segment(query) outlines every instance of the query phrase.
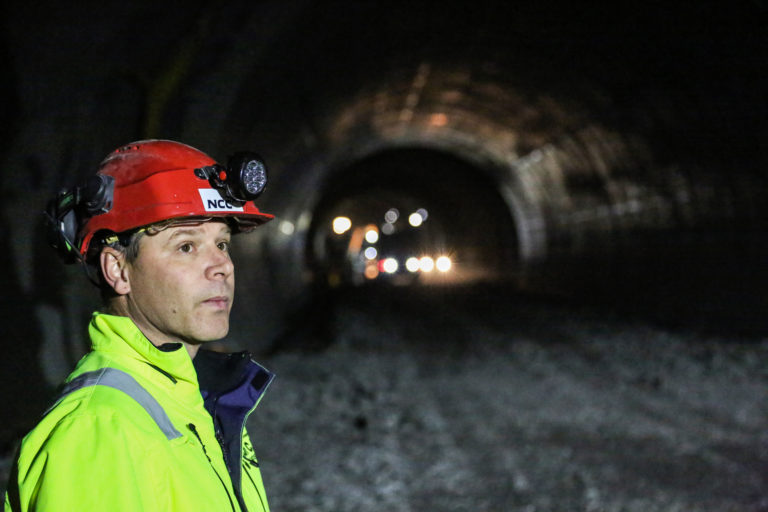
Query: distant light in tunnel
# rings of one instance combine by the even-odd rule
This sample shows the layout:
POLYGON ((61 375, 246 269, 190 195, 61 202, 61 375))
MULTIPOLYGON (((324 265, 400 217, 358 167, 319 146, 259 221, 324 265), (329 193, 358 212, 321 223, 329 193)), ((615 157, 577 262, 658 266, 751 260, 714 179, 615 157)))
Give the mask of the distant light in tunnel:
POLYGON ((374 264, 372 265, 367 265, 364 271, 364 276, 368 279, 374 279, 378 276, 379 272, 378 267, 374 264))
POLYGON ((436 260, 435 265, 438 271, 442 272, 446 272, 450 270, 452 265, 451 259, 446 256, 441 256, 436 260))
POLYGON ((381 232, 386 235, 390 235, 393 234, 395 229, 393 224, 386 222, 388 223, 384 223, 381 227, 381 232))
POLYGON ((417 213, 421 216, 423 221, 426 221, 428 218, 428 211, 424 208, 420 208, 416 210, 416 214, 417 213))
POLYGON ((422 272, 430 272, 434 269, 435 265, 434 259, 428 256, 425 256, 419 259, 419 267, 422 272))
POLYGON ((334 232, 339 235, 344 233, 351 228, 351 220, 347 217, 340 216, 333 219, 332 228, 334 232))
POLYGON ((390 257, 380 261, 380 266, 383 271, 391 274, 396 272, 399 268, 399 264, 395 258, 390 257))
POLYGON ((448 121, 447 115, 443 113, 435 113, 430 116, 430 124, 434 126, 441 127, 446 125, 448 121))
POLYGON ((369 243, 374 244, 378 241, 379 237, 378 231, 375 229, 369 229, 365 234, 365 240, 369 243))
POLYGON ((386 222, 386 223, 393 224, 398 220, 399 216, 399 210, 396 208, 391 208, 385 213, 384 218, 386 222))
POLYGON ((291 222, 286 220, 284 220, 280 222, 279 228, 282 233, 286 235, 290 235, 294 233, 295 229, 295 225, 291 222))
POLYGON ((406 260, 405 266, 408 271, 413 273, 418 271, 420 267, 419 260, 419 259, 415 257, 411 257, 406 260))
POLYGON ((373 260, 377 257, 378 253, 377 249, 374 247, 369 247, 365 249, 364 254, 365 258, 369 260, 373 260))
POLYGON ((408 221, 410 225, 414 227, 418 227, 422 224, 424 220, 422 216, 417 212, 414 212, 409 216, 408 221))

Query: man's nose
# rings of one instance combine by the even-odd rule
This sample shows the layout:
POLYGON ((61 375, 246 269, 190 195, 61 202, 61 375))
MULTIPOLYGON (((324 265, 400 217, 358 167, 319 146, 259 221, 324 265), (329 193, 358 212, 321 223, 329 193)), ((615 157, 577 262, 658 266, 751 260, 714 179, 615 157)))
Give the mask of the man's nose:
POLYGON ((233 274, 234 270, 234 265, 228 252, 220 250, 217 246, 211 251, 211 255, 206 270, 206 274, 209 279, 217 279, 226 278, 233 274))

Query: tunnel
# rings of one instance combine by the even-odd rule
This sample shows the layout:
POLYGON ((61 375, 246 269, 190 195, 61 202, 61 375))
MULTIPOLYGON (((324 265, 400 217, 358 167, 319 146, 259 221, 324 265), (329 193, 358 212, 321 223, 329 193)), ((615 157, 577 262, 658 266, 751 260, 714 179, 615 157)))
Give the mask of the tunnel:
MULTIPOLYGON (((608 10, 550 4, 503 6, 494 2, 470 9, 457 5, 439 9, 434 3, 408 9, 310 7, 290 13, 293 28, 265 43, 260 61, 232 98, 218 145, 229 148, 241 139, 264 145, 278 173, 264 202, 280 216, 263 246, 255 242, 250 254, 268 252, 284 303, 295 303, 316 281, 318 216, 341 196, 362 193, 354 187, 369 188, 387 159, 443 155, 465 163, 487 190, 461 185, 468 197, 444 200, 474 205, 475 234, 493 253, 513 289, 622 304, 629 310, 647 309, 650 315, 701 320, 724 314, 751 332, 763 328, 758 316, 722 307, 736 300, 750 300, 754 314, 765 301, 764 274, 753 266, 764 253, 765 208, 760 197, 766 183, 758 161, 764 100, 758 93, 762 79, 754 74, 754 60, 738 48, 764 48, 754 31, 742 30, 740 9, 693 14, 685 8, 643 12, 622 5, 608 10), (483 233, 484 218, 494 218, 497 233, 483 233), (728 72, 714 68, 717 59, 728 61, 728 72), (707 31, 713 17, 722 16, 714 33, 707 31), (671 18, 686 22, 671 27, 664 23, 671 18), (282 85, 274 90, 265 73, 282 85), (355 180, 342 184, 344 170, 355 180), (692 305, 690 294, 703 299, 692 305)), ((408 186, 389 184, 389 194, 423 195, 420 174, 413 172, 408 186)))
MULTIPOLYGON (((453 273, 445 271, 442 279, 436 282, 461 282, 502 279, 512 275, 517 259, 517 237, 511 211, 499 194, 496 185, 470 164, 437 152, 420 149, 402 149, 374 155, 332 175, 327 181, 308 233, 308 268, 316 276, 314 280, 332 284, 359 285, 380 276, 378 269, 366 272, 366 268, 387 258, 395 256, 399 268, 391 273, 402 275, 408 258, 451 258, 453 273), (333 218, 350 214, 355 229, 351 228, 348 236, 340 236, 332 231, 333 218), (360 240, 367 226, 374 234, 370 240, 360 240), (368 246, 377 251, 368 258, 364 254, 368 246), (345 265, 352 265, 345 272, 336 269, 345 265)), ((403 285, 420 277, 428 280, 434 274, 413 272, 413 276, 398 279, 403 285)))
POLYGON ((30 342, 10 344, 1 380, 16 414, 2 429, 0 448, 7 454, 87 347, 87 321, 99 300, 79 268, 62 266, 48 250, 39 215, 53 192, 91 173, 106 153, 129 141, 160 137, 184 141, 223 161, 236 150, 256 150, 269 167, 269 184, 256 205, 277 218, 234 243, 238 287, 229 336, 217 349, 252 351, 284 374, 283 404, 265 405, 278 423, 257 420, 269 440, 265 450, 288 476, 276 493, 285 510, 464 510, 484 504, 488 510, 598 510, 716 510, 765 509, 765 408, 756 404, 765 394, 764 360, 768 290, 766 106, 766 6, 758 1, 651 6, 628 2, 589 6, 564 2, 298 2, 101 2, 40 11, 46 3, 11 2, 5 9, 0 54, 8 59, 3 83, 3 213, 5 338, 30 342), (310 468, 335 441, 333 470, 317 476, 310 468), (296 446, 287 432, 312 448, 302 462, 296 446), (470 462, 453 476, 448 470, 465 457, 470 462), (606 468, 637 486, 621 487, 606 468), (412 491, 408 502, 397 501, 397 489, 412 491), (398 479, 396 465, 419 485, 398 479), (349 220, 348 228, 333 231, 339 218, 349 220), (615 419, 612 406, 634 422, 615 419), (654 459, 659 450, 677 457, 654 459), (314 417, 317 429, 300 426, 314 417))

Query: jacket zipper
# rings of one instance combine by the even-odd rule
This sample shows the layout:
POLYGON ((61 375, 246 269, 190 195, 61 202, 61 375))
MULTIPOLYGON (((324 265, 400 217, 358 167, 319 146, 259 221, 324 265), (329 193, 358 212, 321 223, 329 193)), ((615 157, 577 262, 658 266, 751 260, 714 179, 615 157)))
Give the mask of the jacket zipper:
POLYGON ((231 508, 233 512, 237 512, 231 497, 224 481, 221 477, 218 472, 213 465, 212 461, 208 454, 204 444, 194 424, 192 423, 187 425, 190 430, 195 436, 198 440, 205 456, 209 463, 212 469, 220 481, 224 489, 230 503, 231 508))
MULTIPOLYGON (((219 418, 218 420, 217 408, 219 396, 215 396, 212 408, 212 417, 214 421, 214 433, 217 440, 222 450, 225 462, 229 457, 228 448, 225 446, 219 418)), ((229 466, 227 465, 228 473, 229 471, 229 466)), ((230 473, 230 477, 232 476, 230 473)))
MULTIPOLYGON (((260 491, 258 487, 242 462, 244 460, 243 455, 243 444, 242 437, 243 433, 246 429, 247 420, 257 407, 263 393, 247 413, 244 418, 241 425, 240 440, 239 444, 240 448, 241 476, 241 494, 243 494, 242 487, 242 473, 245 473, 250 481, 261 503, 262 510, 268 510, 260 491)), ((258 463, 255 463, 256 467, 258 468, 258 463)))
MULTIPOLYGON (((244 417, 241 425, 240 438, 240 443, 241 475, 241 494, 243 493, 242 488, 242 473, 245 473, 250 481, 261 503, 262 510, 269 510, 265 502, 265 498, 260 491, 258 487, 245 466, 242 462, 243 458, 243 446, 242 437, 243 433, 246 429, 247 420, 257 407, 271 382, 271 377, 268 382, 263 386, 258 399, 249 410, 244 417)), ((256 463, 255 465, 259 471, 258 467, 260 466, 256 463)))

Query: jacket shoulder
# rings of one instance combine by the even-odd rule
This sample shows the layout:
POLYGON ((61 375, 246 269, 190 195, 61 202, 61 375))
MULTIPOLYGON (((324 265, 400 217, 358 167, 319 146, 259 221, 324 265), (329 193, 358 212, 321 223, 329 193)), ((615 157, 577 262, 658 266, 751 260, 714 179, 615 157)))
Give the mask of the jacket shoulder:
POLYGON ((154 435, 145 433, 146 427, 141 420, 135 419, 140 411, 132 412, 130 404, 116 407, 109 403, 110 399, 119 400, 116 390, 97 389, 87 398, 81 390, 57 404, 23 440, 14 465, 14 479, 9 484, 9 494, 13 489, 18 502, 31 510, 97 510, 106 503, 121 503, 114 510, 142 510, 157 509, 152 484, 167 468, 154 440, 154 435), (143 477, 149 479, 145 486, 140 483, 143 477))
POLYGON ((157 436, 158 441, 165 440, 153 419, 143 406, 132 397, 119 389, 101 385, 94 385, 72 391, 54 404, 27 437, 47 436, 54 433, 59 436, 67 435, 69 431, 88 429, 101 436, 118 434, 125 435, 133 433, 149 443, 157 436))

